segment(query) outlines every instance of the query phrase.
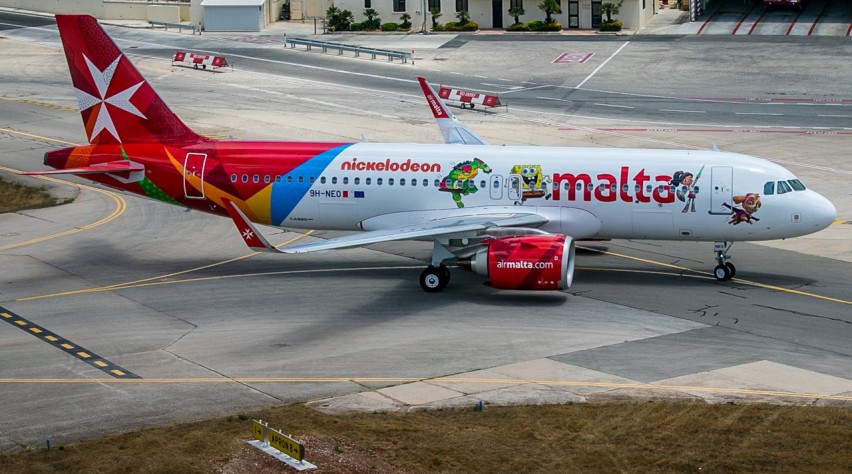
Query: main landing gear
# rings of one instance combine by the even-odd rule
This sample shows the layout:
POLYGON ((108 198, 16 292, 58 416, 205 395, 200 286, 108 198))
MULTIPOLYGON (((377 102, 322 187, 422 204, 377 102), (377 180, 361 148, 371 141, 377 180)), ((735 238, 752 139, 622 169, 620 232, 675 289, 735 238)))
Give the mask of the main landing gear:
POLYGON ((716 259, 718 263, 714 270, 714 275, 718 281, 726 281, 732 279, 736 274, 736 269, 734 265, 728 261, 730 258, 727 253, 730 249, 733 243, 729 244, 726 242, 715 242, 714 247, 716 254, 716 259))
POLYGON ((438 292, 444 289, 450 280, 450 272, 448 266, 441 264, 437 266, 431 265, 422 272, 420 276, 420 284, 424 291, 429 292, 438 292))

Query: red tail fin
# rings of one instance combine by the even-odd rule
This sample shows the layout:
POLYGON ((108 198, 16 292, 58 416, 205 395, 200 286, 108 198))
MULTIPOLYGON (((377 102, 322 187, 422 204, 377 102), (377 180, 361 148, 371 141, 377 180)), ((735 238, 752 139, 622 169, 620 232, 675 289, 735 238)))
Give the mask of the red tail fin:
POLYGON ((85 15, 57 15, 56 19, 89 142, 95 144, 138 143, 143 142, 182 143, 206 140, 187 127, 165 104, 93 17, 85 15))

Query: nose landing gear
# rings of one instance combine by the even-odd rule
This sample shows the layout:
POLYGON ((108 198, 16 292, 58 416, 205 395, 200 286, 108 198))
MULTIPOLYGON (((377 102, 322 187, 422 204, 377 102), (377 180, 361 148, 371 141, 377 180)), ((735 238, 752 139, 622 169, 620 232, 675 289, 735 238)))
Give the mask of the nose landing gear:
POLYGON ((732 279, 736 274, 736 269, 734 265, 728 261, 730 257, 727 253, 730 249, 733 243, 723 242, 715 242, 714 247, 718 264, 714 269, 714 275, 718 281, 726 281, 732 279))

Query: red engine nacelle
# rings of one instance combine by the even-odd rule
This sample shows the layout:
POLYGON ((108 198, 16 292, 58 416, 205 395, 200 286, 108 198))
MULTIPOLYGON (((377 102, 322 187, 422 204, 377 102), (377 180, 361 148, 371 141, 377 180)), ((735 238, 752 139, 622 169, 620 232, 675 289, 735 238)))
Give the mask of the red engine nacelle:
POLYGON ((536 290, 557 290, 569 288, 573 280, 575 245, 572 238, 561 234, 496 238, 484 241, 489 246, 478 251, 471 259, 471 268, 475 273, 489 277, 491 286, 501 289, 536 290))

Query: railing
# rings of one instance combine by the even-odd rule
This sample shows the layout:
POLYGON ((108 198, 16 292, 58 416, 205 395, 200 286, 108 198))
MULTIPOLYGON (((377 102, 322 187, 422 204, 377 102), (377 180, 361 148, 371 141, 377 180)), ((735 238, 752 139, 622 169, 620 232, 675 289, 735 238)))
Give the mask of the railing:
POLYGON ((373 60, 379 55, 386 56, 390 62, 395 58, 400 59, 402 63, 407 63, 412 57, 412 53, 362 47, 315 40, 288 37, 285 42, 293 48, 297 45, 304 45, 309 52, 313 47, 321 48, 322 52, 326 52, 330 49, 338 51, 338 55, 342 55, 344 51, 354 52, 356 57, 360 57, 360 53, 370 54, 373 60))
POLYGON ((147 20, 151 28, 158 27, 163 27, 166 31, 170 28, 177 28, 180 32, 183 29, 191 29, 194 35, 198 28, 194 25, 188 24, 165 22, 161 21, 147 20))

